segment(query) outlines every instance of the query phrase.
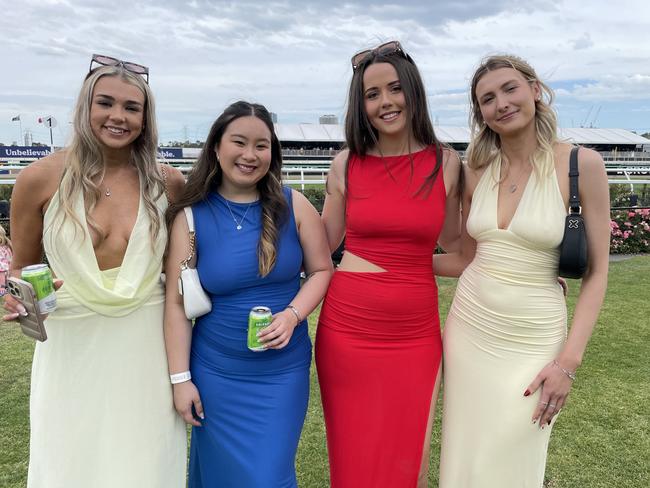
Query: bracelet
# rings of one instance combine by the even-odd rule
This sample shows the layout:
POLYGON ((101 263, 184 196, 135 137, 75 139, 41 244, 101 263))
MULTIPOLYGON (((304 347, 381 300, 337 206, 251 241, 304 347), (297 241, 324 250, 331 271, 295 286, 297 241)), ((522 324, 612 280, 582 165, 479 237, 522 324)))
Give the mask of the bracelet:
POLYGON ((564 368, 559 364, 557 360, 553 360, 553 364, 557 367, 573 381, 577 380, 576 379, 576 372, 572 372, 564 368))
POLYGON ((170 375, 170 380, 172 385, 181 383, 189 381, 192 377, 190 371, 184 371, 184 372, 173 374, 170 375))
POLYGON ((290 304, 290 305, 287 306, 286 309, 289 309, 295 316, 297 320, 297 325, 301 323, 302 321, 300 314, 295 306, 294 306, 290 304))

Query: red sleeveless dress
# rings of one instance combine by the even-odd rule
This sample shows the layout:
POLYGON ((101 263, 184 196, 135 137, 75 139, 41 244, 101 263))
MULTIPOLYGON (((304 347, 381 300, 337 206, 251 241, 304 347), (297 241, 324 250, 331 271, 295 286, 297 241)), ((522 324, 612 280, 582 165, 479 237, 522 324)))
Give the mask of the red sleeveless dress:
POLYGON ((322 307, 316 337, 316 361, 326 426, 332 488, 399 488, 416 486, 421 460, 431 399, 442 352, 439 322, 437 288, 432 267, 432 257, 444 219, 445 195, 443 173, 441 167, 429 192, 415 194, 436 165, 435 147, 430 147, 411 155, 384 157, 352 155, 349 162, 346 207, 346 250, 386 270, 379 273, 335 271, 322 307))

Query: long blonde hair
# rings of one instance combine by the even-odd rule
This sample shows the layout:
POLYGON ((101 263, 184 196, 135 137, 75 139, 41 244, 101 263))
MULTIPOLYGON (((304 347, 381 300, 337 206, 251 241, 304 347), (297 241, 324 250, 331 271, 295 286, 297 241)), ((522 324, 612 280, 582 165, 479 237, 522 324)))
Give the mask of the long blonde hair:
POLYGON ((90 112, 94 87, 100 78, 106 76, 114 76, 140 89, 145 96, 142 132, 131 146, 130 162, 137 168, 146 211, 150 220, 150 234, 152 245, 164 221, 156 203, 164 191, 164 181, 157 164, 157 148, 158 136, 156 122, 154 100, 149 86, 141 76, 132 73, 119 66, 102 66, 90 72, 84 81, 76 104, 73 121, 74 130, 70 146, 66 149, 64 170, 59 189, 59 211, 64 219, 69 218, 83 231, 83 227, 74 210, 74 204, 79 192, 83 194, 87 226, 97 233, 102 240, 106 237, 105 232, 90 215, 101 196, 101 191, 96 181, 101 181, 104 175, 105 163, 101 145, 93 133, 90 123, 90 112))
POLYGON ((535 125, 537 146, 531 159, 534 170, 540 175, 548 175, 554 167, 553 144, 557 142, 557 117, 551 105, 554 98, 554 94, 550 87, 540 80, 535 71, 527 62, 517 56, 504 54, 490 56, 482 60, 472 77, 470 93, 470 119, 471 141, 467 154, 467 160, 470 168, 475 169, 490 165, 503 159, 499 135, 492 130, 485 122, 481 113, 479 102, 476 95, 476 87, 481 78, 488 72, 504 68, 511 68, 516 70, 530 83, 537 83, 541 91, 541 98, 535 102, 535 125))

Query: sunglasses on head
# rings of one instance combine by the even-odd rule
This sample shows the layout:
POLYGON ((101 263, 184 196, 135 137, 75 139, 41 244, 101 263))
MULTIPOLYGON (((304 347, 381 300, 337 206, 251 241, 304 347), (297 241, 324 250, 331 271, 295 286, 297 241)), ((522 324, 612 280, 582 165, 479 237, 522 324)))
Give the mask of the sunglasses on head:
POLYGON ((357 71, 358 67, 371 58, 378 55, 387 55, 398 54, 407 59, 409 58, 398 41, 390 41, 379 45, 375 48, 362 51, 354 55, 351 60, 353 71, 357 71))
POLYGON ((93 71, 93 62, 103 66, 120 66, 129 72, 143 76, 148 85, 149 68, 145 66, 136 63, 120 60, 109 56, 93 54, 90 64, 89 73, 93 71))

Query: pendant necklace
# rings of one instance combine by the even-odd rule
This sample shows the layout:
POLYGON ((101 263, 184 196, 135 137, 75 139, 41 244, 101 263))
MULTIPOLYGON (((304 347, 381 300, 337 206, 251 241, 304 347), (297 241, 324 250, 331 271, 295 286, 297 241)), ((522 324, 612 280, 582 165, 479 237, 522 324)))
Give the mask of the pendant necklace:
POLYGON ((510 183, 509 188, 508 188, 510 193, 514 193, 518 190, 518 185, 523 175, 525 168, 526 170, 526 165, 523 165, 521 169, 517 179, 514 183, 510 183))
POLYGON ((236 219, 229 204, 228 200, 224 199, 226 202, 228 209, 233 220, 236 225, 236 230, 241 230, 242 228, 242 224, 253 202, 250 202, 247 206, 245 211, 243 215, 239 221, 236 219))

